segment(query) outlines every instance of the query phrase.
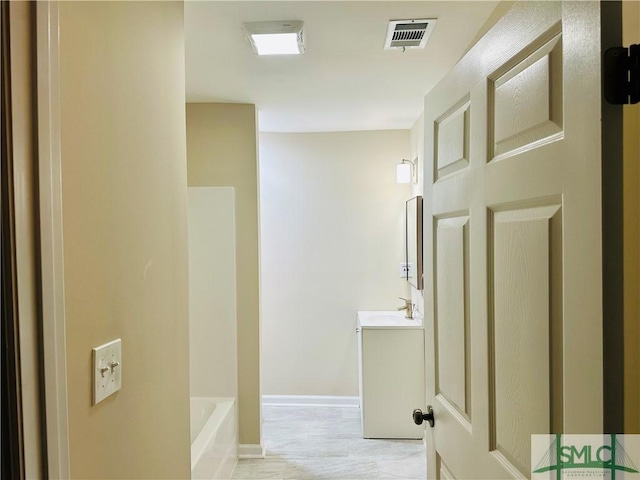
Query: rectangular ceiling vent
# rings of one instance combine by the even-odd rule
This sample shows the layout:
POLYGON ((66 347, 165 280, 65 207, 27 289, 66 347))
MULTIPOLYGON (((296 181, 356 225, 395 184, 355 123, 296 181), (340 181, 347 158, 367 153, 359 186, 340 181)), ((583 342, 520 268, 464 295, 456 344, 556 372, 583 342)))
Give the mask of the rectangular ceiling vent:
POLYGON ((421 49, 425 48, 428 39, 436 23, 437 19, 411 19, 409 20, 395 20, 389 21, 384 48, 387 50, 396 49, 421 49))

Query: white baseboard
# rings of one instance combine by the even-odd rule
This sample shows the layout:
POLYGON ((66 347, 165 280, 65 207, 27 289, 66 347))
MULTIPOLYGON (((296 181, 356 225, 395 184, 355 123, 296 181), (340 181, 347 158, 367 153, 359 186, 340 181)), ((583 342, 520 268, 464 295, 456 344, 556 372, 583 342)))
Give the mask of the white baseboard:
POLYGON ((329 396, 323 395, 319 396, 309 395, 262 395, 262 404, 266 406, 312 406, 335 407, 359 407, 359 396, 329 396))
POLYGON ((261 444, 238 444, 238 457, 242 459, 265 459, 265 447, 261 444))

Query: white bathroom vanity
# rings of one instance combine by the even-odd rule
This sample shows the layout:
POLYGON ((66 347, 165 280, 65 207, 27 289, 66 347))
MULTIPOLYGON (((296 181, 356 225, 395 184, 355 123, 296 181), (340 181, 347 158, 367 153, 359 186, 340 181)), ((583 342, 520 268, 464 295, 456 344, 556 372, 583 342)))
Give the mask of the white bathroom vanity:
POLYGON ((406 319, 402 313, 381 311, 359 311, 357 315, 358 351, 359 361, 359 388, 363 433, 363 438, 391 438, 414 439, 423 438, 424 426, 419 426, 414 423, 412 413, 415 408, 425 408, 424 337, 424 330, 422 318, 406 319))

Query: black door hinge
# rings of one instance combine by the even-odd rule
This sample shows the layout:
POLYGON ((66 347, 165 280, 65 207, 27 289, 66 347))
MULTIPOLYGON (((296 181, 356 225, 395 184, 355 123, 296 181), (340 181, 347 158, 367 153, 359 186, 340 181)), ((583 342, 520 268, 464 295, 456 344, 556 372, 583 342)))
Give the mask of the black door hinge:
POLYGON ((612 104, 635 104, 640 102, 640 45, 632 45, 628 48, 622 47, 616 47, 608 49, 604 54, 603 73, 604 96, 607 101, 612 104))

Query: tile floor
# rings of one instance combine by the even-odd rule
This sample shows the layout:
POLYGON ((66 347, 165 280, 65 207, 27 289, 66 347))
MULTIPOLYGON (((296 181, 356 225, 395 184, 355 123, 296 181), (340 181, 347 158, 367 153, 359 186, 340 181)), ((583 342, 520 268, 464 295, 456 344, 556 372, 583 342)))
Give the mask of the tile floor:
POLYGON ((362 438, 360 409, 351 407, 287 407, 265 406, 263 410, 263 438, 266 448, 266 459, 240 459, 233 473, 232 480, 251 479, 330 479, 339 480, 362 479, 426 479, 425 449, 421 440, 379 440, 362 438))

